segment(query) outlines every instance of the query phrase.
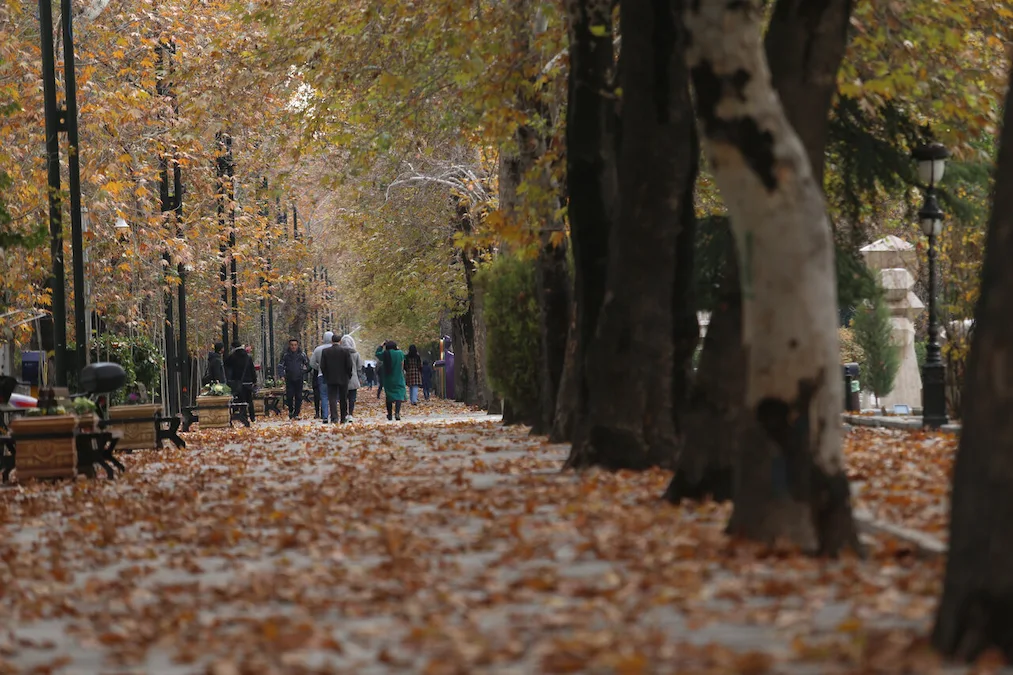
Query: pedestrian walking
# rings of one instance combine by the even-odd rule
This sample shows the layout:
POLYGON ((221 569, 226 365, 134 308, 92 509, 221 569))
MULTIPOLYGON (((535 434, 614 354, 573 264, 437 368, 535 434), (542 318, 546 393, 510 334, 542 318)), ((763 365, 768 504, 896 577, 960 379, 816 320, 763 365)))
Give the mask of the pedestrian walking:
POLYGON ((357 391, 360 387, 359 371, 361 367, 361 357, 357 350, 355 342, 351 335, 344 335, 341 339, 340 345, 348 350, 352 359, 353 367, 352 374, 348 386, 348 411, 347 422, 354 422, 354 411, 357 398, 357 391))
POLYGON ((332 345, 333 331, 326 331, 324 334, 324 342, 315 348, 309 359, 310 367, 317 372, 317 385, 319 393, 320 401, 319 413, 323 423, 327 423, 329 414, 328 395, 327 385, 322 372, 320 361, 322 353, 325 349, 329 349, 332 345))
POLYGON ((301 411, 303 385, 305 376, 309 369, 309 361, 305 354, 300 349, 299 340, 291 338, 288 344, 288 348, 281 358, 279 365, 284 375, 286 386, 285 403, 289 411, 289 419, 293 420, 298 418, 301 411))
POLYGON ((405 382, 408 388, 410 404, 414 406, 418 406, 419 390, 423 383, 422 376, 422 360, 415 345, 410 345, 409 349, 404 361, 405 382))
POLYGON ((423 361, 422 370, 422 386, 424 398, 426 401, 430 401, 430 393, 432 389, 434 370, 431 362, 428 359, 423 361))
MULTIPOLYGON (((384 388, 384 369, 382 360, 378 360, 376 368, 378 385, 377 390, 377 399, 379 400, 384 388)), ((378 347, 378 353, 382 351, 386 346, 383 344, 378 347)))
POLYGON ((403 368, 405 356, 404 352, 400 350, 395 341, 389 341, 377 348, 375 355, 382 366, 381 386, 385 393, 386 398, 387 420, 400 420, 401 405, 405 399, 406 391, 405 375, 403 368))
POLYGON ((250 421, 255 421, 255 413, 253 403, 254 386, 256 379, 256 372, 253 360, 248 351, 240 341, 236 340, 232 344, 233 350, 224 362, 224 371, 234 398, 239 402, 247 404, 247 410, 250 421))
POLYGON ((213 347, 213 351, 208 354, 208 360, 204 376, 202 378, 202 385, 209 385, 213 383, 218 383, 225 384, 227 380, 225 373, 223 357, 224 349, 224 343, 220 342, 216 342, 213 347))
POLYGON ((372 390, 376 380, 376 370, 374 366, 370 361, 365 365, 364 371, 366 378, 368 389, 372 390))
POLYGON ((348 386, 352 375, 353 363, 351 353, 341 345, 341 339, 337 334, 332 334, 332 347, 322 350, 320 360, 320 369, 326 383, 328 393, 329 413, 329 418, 332 423, 346 423, 348 413, 348 386))

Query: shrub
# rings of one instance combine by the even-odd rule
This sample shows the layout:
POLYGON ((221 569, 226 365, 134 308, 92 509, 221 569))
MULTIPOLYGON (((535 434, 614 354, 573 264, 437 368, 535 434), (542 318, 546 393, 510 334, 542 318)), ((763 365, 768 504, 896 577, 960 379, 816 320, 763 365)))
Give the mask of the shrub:
POLYGON ((892 341, 892 327, 888 308, 879 292, 871 301, 864 302, 857 310, 852 325, 856 340, 865 356, 861 364, 861 380, 874 394, 878 399, 888 394, 892 389, 900 364, 900 350, 892 341))
POLYGON ((487 331, 486 354, 487 374, 491 388, 524 416, 537 404, 539 392, 537 368, 540 352, 539 317, 534 262, 514 255, 501 255, 480 269, 476 282, 484 293, 484 317, 487 331))

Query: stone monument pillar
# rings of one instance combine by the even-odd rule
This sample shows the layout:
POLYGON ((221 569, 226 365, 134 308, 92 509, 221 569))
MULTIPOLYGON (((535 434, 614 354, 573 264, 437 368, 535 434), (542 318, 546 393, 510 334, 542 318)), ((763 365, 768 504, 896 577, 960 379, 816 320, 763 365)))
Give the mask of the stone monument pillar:
POLYGON ((874 242, 860 250, 867 265, 877 278, 885 293, 885 300, 891 316, 893 342, 900 348, 900 365, 892 392, 880 399, 880 404, 888 409, 899 403, 913 408, 922 406, 922 384, 914 345, 915 339, 914 319, 924 310, 924 305, 913 292, 918 263, 917 254, 913 245, 897 237, 891 235, 874 242))

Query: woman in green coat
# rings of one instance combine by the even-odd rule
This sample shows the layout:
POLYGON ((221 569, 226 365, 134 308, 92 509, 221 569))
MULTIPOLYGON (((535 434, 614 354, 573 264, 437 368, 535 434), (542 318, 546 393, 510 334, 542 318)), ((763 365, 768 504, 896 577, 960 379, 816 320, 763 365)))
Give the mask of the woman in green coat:
POLYGON ((403 365, 405 357, 404 352, 398 349, 397 344, 393 341, 389 341, 377 348, 375 355, 377 359, 382 362, 382 387, 386 396, 387 420, 395 419, 400 421, 401 406, 406 397, 406 385, 403 365))

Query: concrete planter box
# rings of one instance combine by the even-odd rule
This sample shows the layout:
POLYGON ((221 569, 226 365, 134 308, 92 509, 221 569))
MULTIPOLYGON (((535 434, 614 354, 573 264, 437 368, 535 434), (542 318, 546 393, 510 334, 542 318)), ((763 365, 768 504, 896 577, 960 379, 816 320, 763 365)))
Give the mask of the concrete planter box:
POLYGON ((121 431, 123 435, 117 445, 117 449, 126 450, 155 449, 159 447, 154 419, 161 410, 161 405, 155 404, 144 404, 140 405, 127 405, 111 406, 108 411, 109 420, 108 425, 109 429, 121 431))
POLYGON ((16 446, 15 470, 20 483, 30 479, 49 479, 74 478, 77 473, 77 457, 75 431, 80 423, 76 415, 58 415, 56 416, 24 417, 12 419, 10 427, 16 446), (37 439, 19 438, 17 436, 44 435, 55 436, 51 438, 37 439))
POLYGON ((232 395, 222 396, 197 396, 197 408, 199 419, 198 423, 200 429, 223 428, 230 426, 230 404, 232 400, 232 395))

